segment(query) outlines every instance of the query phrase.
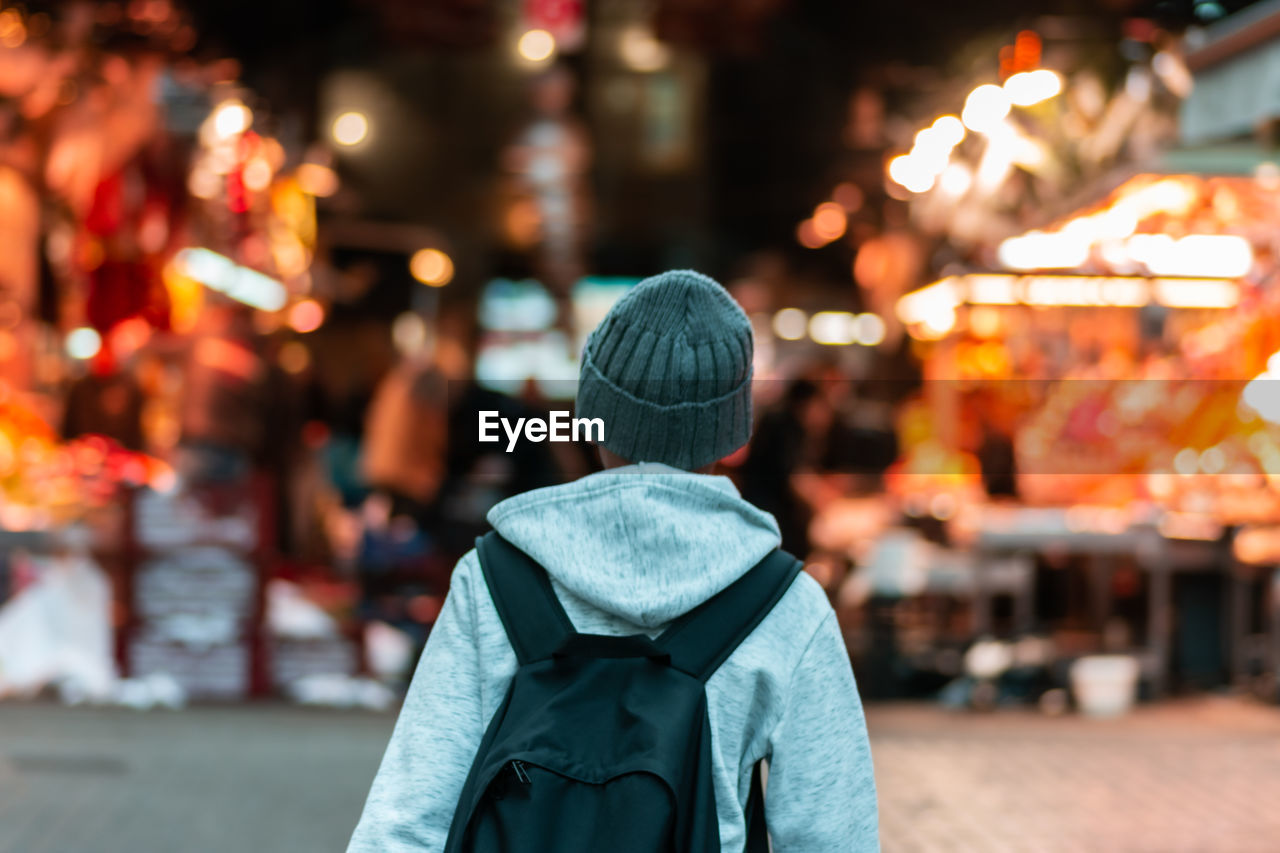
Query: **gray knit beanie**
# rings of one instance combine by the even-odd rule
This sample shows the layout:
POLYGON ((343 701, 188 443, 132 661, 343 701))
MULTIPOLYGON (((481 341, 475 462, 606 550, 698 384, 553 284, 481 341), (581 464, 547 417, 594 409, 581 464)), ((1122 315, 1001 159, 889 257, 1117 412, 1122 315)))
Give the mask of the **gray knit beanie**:
POLYGON ((753 335, 747 316, 726 290, 711 278, 693 271, 679 269, 645 279, 618 301, 588 339, 582 356, 575 416, 604 420, 604 447, 631 462, 657 462, 687 470, 696 470, 737 450, 750 438, 752 423, 751 398, 753 335))

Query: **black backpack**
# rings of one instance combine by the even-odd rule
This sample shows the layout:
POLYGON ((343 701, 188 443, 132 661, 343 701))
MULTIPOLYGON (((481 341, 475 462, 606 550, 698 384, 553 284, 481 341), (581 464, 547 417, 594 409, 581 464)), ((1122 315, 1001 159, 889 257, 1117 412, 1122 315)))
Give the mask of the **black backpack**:
MULTIPOLYGON (((734 583, 675 622, 655 641, 642 634, 623 636, 578 634, 562 609, 543 568, 494 532, 477 540, 477 550, 490 593, 518 659, 517 672, 480 745, 453 818, 445 853, 714 853, 721 851, 712 777, 711 734, 705 695, 705 682, 782 597, 802 567, 794 557, 778 549, 734 583)), ((747 812, 747 852, 768 851, 759 765, 755 767, 747 812)))

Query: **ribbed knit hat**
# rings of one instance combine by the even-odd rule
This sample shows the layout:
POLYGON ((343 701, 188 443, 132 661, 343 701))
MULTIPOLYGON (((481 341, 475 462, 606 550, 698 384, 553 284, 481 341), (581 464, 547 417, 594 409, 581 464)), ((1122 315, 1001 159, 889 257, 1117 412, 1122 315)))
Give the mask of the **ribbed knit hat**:
POLYGON ((658 462, 686 470, 696 470, 737 450, 749 440, 752 426, 751 393, 753 335, 747 316, 726 290, 711 278, 693 271, 677 269, 645 279, 619 300, 589 337, 582 355, 575 416, 604 420, 604 447, 631 462, 658 462))

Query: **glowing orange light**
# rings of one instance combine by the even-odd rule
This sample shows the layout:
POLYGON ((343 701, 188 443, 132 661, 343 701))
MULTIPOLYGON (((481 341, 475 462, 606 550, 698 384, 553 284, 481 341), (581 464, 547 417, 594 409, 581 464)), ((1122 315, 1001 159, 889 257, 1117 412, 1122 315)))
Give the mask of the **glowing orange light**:
POLYGON ((0 12, 0 44, 7 48, 16 48, 25 42, 27 33, 21 17, 16 9, 11 8, 0 12))
POLYGON ((296 332, 304 334, 314 331, 323 324, 325 317, 324 309, 317 301, 308 299, 296 303, 289 311, 288 323, 296 332))
POLYGON ((303 163, 298 167, 296 175, 300 188, 309 195, 320 197, 327 197, 333 195, 339 187, 339 180, 337 174, 329 167, 314 163, 303 163))
POLYGON ((133 456, 124 461, 120 468, 119 475, 121 480, 131 485, 141 485, 147 478, 147 470, 146 463, 138 456, 133 456))
POLYGON ((519 247, 527 247, 536 243, 541 229, 541 216, 536 202, 531 199, 522 199, 513 203, 506 212, 504 219, 504 225, 507 238, 512 245, 519 247))
POLYGON ((250 381, 256 378, 260 367, 259 361, 256 355, 242 346, 226 340, 215 338, 203 338, 196 345, 194 355, 196 362, 207 367, 227 373, 245 381, 250 381))
POLYGON ((816 249, 825 245, 830 241, 823 238, 818 232, 813 219, 806 219, 799 224, 797 228, 796 235, 798 242, 806 248, 812 249, 816 249))
POLYGON ((158 460, 153 460, 149 480, 150 487, 157 492, 166 493, 171 492, 177 487, 177 478, 174 469, 165 462, 158 460))
POLYGON ((151 336, 152 332, 150 325, 138 316, 119 323, 109 334, 109 341, 111 348, 116 355, 123 357, 131 354, 146 345, 151 336))
POLYGON ((443 251, 433 248, 427 248, 416 251, 410 258, 409 269, 414 278, 427 285, 437 287, 445 285, 452 279, 454 272, 453 262, 443 251))
POLYGON ((171 262, 163 268, 162 277, 169 297, 170 309, 170 326, 176 333, 186 333, 193 330, 204 304, 204 296, 203 289, 199 282, 179 272, 179 265, 171 262))
POLYGON ((857 185, 847 182, 842 182, 835 187, 832 193, 833 200, 844 208, 847 213, 853 213, 860 209, 864 200, 864 195, 862 191, 857 185))
POLYGON ((825 202, 817 207, 812 218, 813 228, 816 234, 827 242, 837 239, 843 235, 846 229, 847 220, 844 208, 836 202, 825 202))
POLYGON ((247 162, 243 170, 242 179, 245 187, 254 191, 261 191, 266 189, 270 184, 272 177, 271 166, 264 157, 255 157, 247 162))
POLYGON ((1042 44, 1040 37, 1034 31, 1024 30, 1017 34, 1014 45, 1013 58, 1016 69, 1021 70, 1033 68, 1039 64, 1041 58, 1042 44))
POLYGON ((283 345, 278 355, 278 362, 283 370, 291 374, 299 374, 303 372, 310 366, 311 360, 310 352, 305 345, 297 341, 292 341, 283 345))

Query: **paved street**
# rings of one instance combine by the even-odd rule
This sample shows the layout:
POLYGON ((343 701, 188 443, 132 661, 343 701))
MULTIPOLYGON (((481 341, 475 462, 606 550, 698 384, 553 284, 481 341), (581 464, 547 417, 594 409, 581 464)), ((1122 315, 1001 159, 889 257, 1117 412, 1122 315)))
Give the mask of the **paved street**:
POLYGON ((190 709, 178 712, 65 709, 54 706, 0 705, 0 852, 11 853, 297 853, 342 850, 356 820, 392 724, 393 716, 290 708, 281 706, 190 709))
POLYGON ((1280 845, 1280 710, 1209 699, 1142 710, 1123 720, 1097 721, 1074 717, 1051 719, 1034 714, 952 715, 929 708, 876 708, 869 713, 881 804, 882 843, 886 853, 929 851, 1136 853, 1276 853, 1280 845))
MULTIPOLYGON (((1280 850, 1280 710, 1209 699, 1143 710, 1124 720, 1101 722, 1072 718, 1049 719, 1032 713, 950 714, 928 706, 878 706, 869 711, 881 794, 883 841, 887 853, 911 851, 1119 851, 1244 853, 1280 850)), ((259 853, 342 850, 393 722, 392 716, 261 706, 144 713, 0 704, 0 851, 7 853, 69 853, 251 851, 259 853)))

